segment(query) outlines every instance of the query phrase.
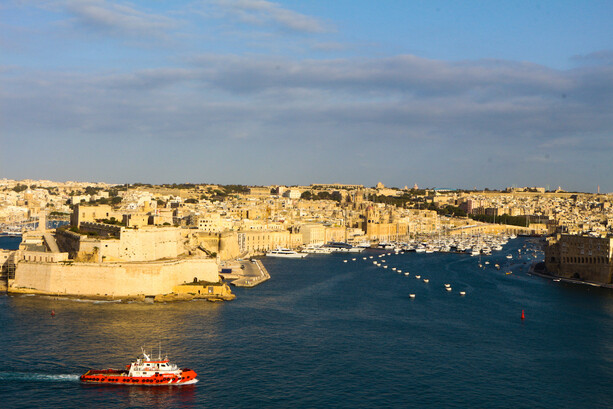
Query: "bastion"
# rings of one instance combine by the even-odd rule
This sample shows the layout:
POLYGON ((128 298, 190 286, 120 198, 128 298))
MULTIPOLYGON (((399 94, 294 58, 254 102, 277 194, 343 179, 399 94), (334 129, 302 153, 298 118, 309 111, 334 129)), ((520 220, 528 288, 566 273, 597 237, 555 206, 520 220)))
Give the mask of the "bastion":
MULTIPOLYGON (((217 260, 197 248, 187 247, 179 229, 174 227, 146 227, 137 229, 111 226, 95 222, 82 222, 79 227, 49 231, 42 230, 25 234, 19 249, 12 256, 13 273, 8 275, 8 292, 96 298, 118 298, 141 299, 176 293, 176 288, 182 284, 198 282, 220 283, 217 260)), ((222 299, 231 299, 231 292, 215 288, 206 296, 222 299)))
POLYGON ((15 278, 8 282, 8 291, 12 293, 31 293, 53 295, 71 295, 114 298, 119 297, 150 296, 172 293, 177 284, 199 281, 215 282, 219 281, 217 265, 214 259, 186 258, 167 261, 115 263, 76 263, 68 262, 52 263, 23 261, 18 263, 15 273, 15 278))

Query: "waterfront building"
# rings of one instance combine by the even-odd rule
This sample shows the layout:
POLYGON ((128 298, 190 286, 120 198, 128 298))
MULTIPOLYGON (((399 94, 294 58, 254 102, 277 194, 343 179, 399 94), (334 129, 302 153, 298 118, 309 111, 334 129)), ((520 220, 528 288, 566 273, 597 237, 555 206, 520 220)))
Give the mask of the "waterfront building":
POLYGON ((295 249, 303 245, 303 236, 299 233, 293 233, 288 230, 278 231, 273 231, 269 230, 261 231, 252 230, 250 231, 239 231, 237 236, 239 249, 240 253, 253 254, 261 254, 280 247, 283 248, 295 249))
POLYGON ((562 277, 604 284, 612 284, 613 268, 613 237, 597 237, 590 235, 577 235, 559 234, 549 239, 545 251, 545 264, 548 271, 552 274, 562 277))
POLYGON ((312 223, 308 224, 300 225, 299 230, 302 235, 302 240, 304 245, 321 245, 325 244, 326 240, 326 228, 323 224, 312 223))

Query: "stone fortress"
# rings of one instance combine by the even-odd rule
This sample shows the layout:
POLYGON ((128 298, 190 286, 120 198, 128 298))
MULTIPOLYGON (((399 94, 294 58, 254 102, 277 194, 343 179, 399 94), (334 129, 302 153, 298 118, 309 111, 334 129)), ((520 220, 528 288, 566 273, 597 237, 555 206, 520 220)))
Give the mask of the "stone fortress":
MULTIPOLYGON (((20 249, 11 253, 4 251, 6 259, 10 258, 15 267, 12 276, 8 280, 8 291, 14 293, 27 293, 104 298, 132 297, 136 299, 174 293, 178 285, 197 282, 216 283, 220 281, 216 259, 209 256, 205 251, 187 248, 180 228, 155 226, 121 227, 93 222, 97 212, 110 212, 110 206, 91 207, 86 210, 77 204, 74 211, 72 229, 40 230, 24 233, 20 249)), ((226 285, 206 289, 207 295, 230 295, 226 285)))

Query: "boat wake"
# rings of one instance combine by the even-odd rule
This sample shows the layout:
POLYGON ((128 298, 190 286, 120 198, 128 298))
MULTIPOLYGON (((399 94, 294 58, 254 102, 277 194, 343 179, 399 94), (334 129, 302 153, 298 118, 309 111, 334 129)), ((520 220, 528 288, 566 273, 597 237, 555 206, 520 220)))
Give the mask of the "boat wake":
POLYGON ((36 373, 14 372, 0 372, 0 382, 15 381, 28 382, 26 381, 41 382, 78 382, 81 376, 77 374, 50 374, 36 373))

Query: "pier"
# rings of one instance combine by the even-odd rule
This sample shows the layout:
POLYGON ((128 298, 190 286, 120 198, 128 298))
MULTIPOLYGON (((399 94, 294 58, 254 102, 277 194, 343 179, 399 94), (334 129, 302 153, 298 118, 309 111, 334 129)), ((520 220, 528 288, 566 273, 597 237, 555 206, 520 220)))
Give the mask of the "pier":
POLYGON ((245 262, 241 263, 243 273, 241 277, 232 281, 231 284, 238 287, 253 287, 271 278, 262 262, 258 259, 249 262, 245 262))

